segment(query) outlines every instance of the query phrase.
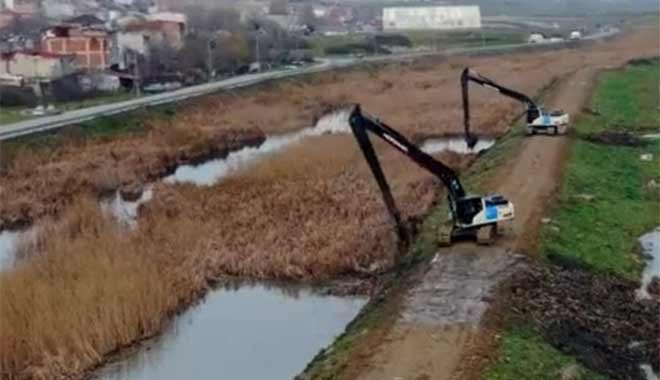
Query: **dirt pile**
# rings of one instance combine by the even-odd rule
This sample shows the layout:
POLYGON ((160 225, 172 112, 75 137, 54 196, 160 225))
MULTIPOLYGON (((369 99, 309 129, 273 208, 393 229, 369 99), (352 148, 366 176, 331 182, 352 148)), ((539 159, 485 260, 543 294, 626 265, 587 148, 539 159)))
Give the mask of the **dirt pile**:
POLYGON ((537 327, 552 345, 575 356, 585 365, 614 379, 631 380, 645 380, 644 375, 640 368, 640 364, 651 364, 657 371, 660 366, 660 302, 650 301, 638 301, 635 294, 638 286, 635 282, 609 275, 595 274, 582 270, 576 265, 565 265, 561 267, 552 265, 531 267, 515 275, 510 288, 514 312, 537 327))
POLYGON ((660 277, 655 276, 649 284, 648 283, 647 289, 648 293, 660 299, 660 277))

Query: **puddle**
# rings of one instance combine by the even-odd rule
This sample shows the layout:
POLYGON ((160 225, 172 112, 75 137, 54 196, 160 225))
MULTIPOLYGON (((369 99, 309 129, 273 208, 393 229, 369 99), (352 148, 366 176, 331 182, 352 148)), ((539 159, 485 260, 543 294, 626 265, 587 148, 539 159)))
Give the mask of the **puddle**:
POLYGON ((348 122, 350 111, 345 110, 329 114, 321 118, 315 126, 291 133, 267 136, 263 144, 257 147, 247 147, 229 154, 225 158, 212 160, 198 165, 185 165, 178 167, 174 173, 163 180, 167 183, 190 183, 209 186, 215 184, 221 179, 254 162, 258 159, 278 151, 309 136, 317 136, 326 134, 347 133, 351 131, 348 122))
POLYGON ((341 333, 366 302, 366 298, 326 296, 317 295, 308 289, 286 289, 257 285, 231 289, 225 288, 212 291, 203 303, 178 317, 168 332, 125 360, 108 365, 98 372, 95 378, 99 380, 171 380, 187 379, 204 380, 228 379, 261 380, 289 380, 302 371, 321 349, 328 346, 341 333))
POLYGON ((637 294, 638 298, 643 299, 647 299, 652 298, 648 292, 647 288, 654 276, 660 278, 660 226, 653 231, 646 234, 639 238, 639 240, 645 255, 652 257, 648 262, 642 274, 641 285, 640 289, 638 289, 637 294))
POLYGON ((17 259, 16 254, 21 243, 27 239, 36 239, 36 228, 30 228, 23 230, 8 230, 0 231, 0 271, 7 270, 14 266, 17 259))
POLYGON ((660 374, 654 372, 652 366, 647 364, 642 364, 644 365, 640 365, 640 369, 641 369, 645 376, 646 380, 660 380, 660 374))
POLYGON ((461 154, 475 154, 488 149, 495 144, 495 139, 487 138, 480 138, 475 146, 471 150, 467 145, 464 138, 460 137, 447 137, 445 138, 434 138, 426 140, 421 146, 421 150, 428 154, 434 154, 446 151, 450 151, 461 154))
POLYGON ((139 206, 151 200, 153 196, 153 189, 151 185, 146 186, 141 195, 136 201, 130 201, 123 199, 119 190, 118 189, 112 197, 105 198, 100 201, 100 206, 102 211, 114 216, 119 222, 131 228, 136 227, 139 206))

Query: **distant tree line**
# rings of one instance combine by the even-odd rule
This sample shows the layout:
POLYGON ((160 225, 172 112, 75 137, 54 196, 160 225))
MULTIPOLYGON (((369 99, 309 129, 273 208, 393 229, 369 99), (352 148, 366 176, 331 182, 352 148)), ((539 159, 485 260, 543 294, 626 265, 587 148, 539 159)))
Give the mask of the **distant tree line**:
POLYGON ((288 31, 271 21, 263 19, 251 19, 244 23, 240 21, 240 15, 236 10, 229 8, 209 8, 191 4, 183 9, 188 21, 186 34, 182 48, 178 51, 163 41, 151 46, 147 57, 143 63, 143 70, 145 77, 156 77, 172 73, 179 73, 193 81, 208 79, 209 71, 222 75, 234 73, 258 59, 261 63, 280 64, 292 59, 288 52, 309 48, 301 32, 288 31))

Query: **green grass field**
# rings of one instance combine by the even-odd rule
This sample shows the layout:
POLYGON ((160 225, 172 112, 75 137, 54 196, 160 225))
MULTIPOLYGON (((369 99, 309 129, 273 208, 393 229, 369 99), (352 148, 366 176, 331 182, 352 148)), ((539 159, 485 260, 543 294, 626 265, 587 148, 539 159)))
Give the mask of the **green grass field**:
POLYGON ((485 373, 484 378, 491 380, 554 380, 561 379, 562 371, 568 371, 572 365, 576 368, 574 380, 597 380, 605 378, 577 364, 574 358, 564 354, 543 341, 540 335, 525 327, 512 327, 508 328, 503 338, 501 352, 501 356, 497 365, 491 368, 485 373))
MULTIPOLYGON (((624 70, 603 73, 590 107, 601 114, 584 118, 576 123, 569 162, 566 168, 564 182, 551 222, 542 230, 541 251, 546 256, 551 253, 577 260, 597 271, 614 273, 633 279, 638 279, 642 264, 633 253, 639 236, 660 224, 660 208, 657 190, 654 194, 646 185, 652 179, 660 181, 660 142, 656 140, 641 147, 630 147, 596 144, 582 139, 588 134, 615 128, 635 133, 660 129, 660 117, 658 113, 660 60, 649 64, 632 65, 624 70), (652 161, 642 161, 639 156, 648 153, 654 154, 652 161)), ((509 325, 504 331, 500 358, 484 373, 483 378, 489 380, 548 380, 561 378, 561 371, 576 363, 574 359, 546 343, 538 333, 524 327, 509 325)), ((604 377, 578 366, 578 379, 604 379, 604 377)))
MULTIPOLYGON (((78 101, 55 103, 57 109, 64 112, 89 107, 105 104, 113 103, 131 99, 135 96, 133 93, 123 91, 115 93, 78 101)), ((26 115, 21 112, 31 109, 27 107, 3 107, 0 110, 0 126, 34 118, 35 116, 26 115)))
MULTIPOLYGON (((565 178, 553 220, 542 232, 541 249, 545 255, 556 254, 576 259, 599 271, 613 272, 633 279, 637 279, 642 265, 633 252, 638 237, 659 224, 660 208, 656 194, 646 185, 652 180, 658 181, 660 174, 660 146, 656 140, 640 147, 615 146, 592 143, 578 137, 571 146, 571 157, 565 172, 565 178), (653 155, 650 161, 640 160, 641 155, 649 153, 653 155)), ((604 73, 594 96, 592 107, 601 115, 587 117, 576 124, 576 134, 581 137, 589 133, 601 132, 607 129, 614 129, 637 133, 648 132, 651 128, 657 131, 660 127, 660 115, 658 115, 660 63, 656 60, 654 64, 634 65, 624 70, 604 73)))
MULTIPOLYGON (((490 46, 512 44, 525 42, 525 34, 519 32, 499 31, 487 31, 482 32, 448 32, 426 31, 410 31, 398 33, 407 37, 412 43, 412 48, 426 47, 428 49, 443 49, 465 47, 490 46)), ((356 44, 363 44, 367 45, 371 44, 369 37, 365 34, 353 34, 330 36, 319 36, 311 39, 310 44, 315 55, 320 56, 327 55, 326 50, 356 44)))

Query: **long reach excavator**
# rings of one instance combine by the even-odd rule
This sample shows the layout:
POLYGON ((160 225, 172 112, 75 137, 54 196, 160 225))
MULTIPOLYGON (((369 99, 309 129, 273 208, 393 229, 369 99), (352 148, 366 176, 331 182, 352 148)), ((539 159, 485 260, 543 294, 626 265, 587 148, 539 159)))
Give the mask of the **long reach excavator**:
POLYGON ((451 234, 444 243, 451 243, 451 239, 460 236, 475 236, 479 244, 491 244, 496 234, 498 223, 514 218, 514 205, 504 197, 498 194, 480 195, 471 195, 467 194, 454 170, 426 153, 410 142, 401 134, 381 121, 363 113, 360 106, 356 105, 350 114, 349 121, 352 131, 382 193, 384 202, 396 226, 400 241, 408 241, 407 231, 402 222, 400 213, 396 205, 389 185, 382 169, 377 155, 367 132, 374 134, 406 156, 418 165, 431 173, 441 181, 448 190, 447 194, 453 227, 451 234))
POLYGON ((546 112, 542 107, 538 105, 528 96, 522 93, 500 85, 469 68, 465 68, 461 75, 461 81, 462 97, 464 116, 464 126, 466 133, 467 144, 471 148, 476 144, 477 139, 470 134, 470 114, 469 91, 469 82, 473 82, 487 88, 493 89, 503 95, 517 100, 526 106, 526 115, 527 133, 532 135, 540 132, 556 134, 565 134, 567 128, 569 123, 569 115, 562 111, 558 111, 546 112))

